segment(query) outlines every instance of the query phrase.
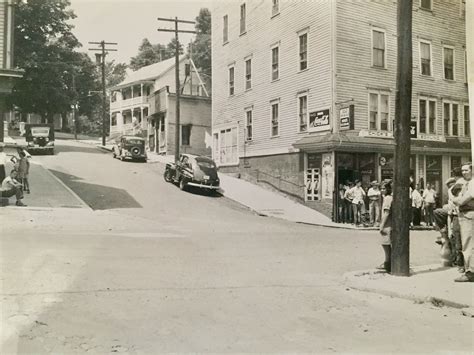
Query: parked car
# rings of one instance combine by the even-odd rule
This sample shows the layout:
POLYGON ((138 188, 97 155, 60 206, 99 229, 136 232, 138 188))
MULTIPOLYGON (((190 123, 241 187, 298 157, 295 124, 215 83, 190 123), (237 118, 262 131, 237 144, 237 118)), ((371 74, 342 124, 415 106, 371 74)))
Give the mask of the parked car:
POLYGON ((145 149, 145 139, 141 137, 131 136, 125 135, 120 137, 116 142, 113 147, 113 157, 118 158, 123 161, 126 159, 139 160, 145 162, 147 161, 147 155, 145 149))
POLYGON ((52 155, 54 154, 54 143, 55 139, 54 130, 54 126, 51 124, 25 124, 25 137, 27 144, 27 150, 29 153, 36 152, 45 152, 52 155))
POLYGON ((210 191, 217 191, 220 187, 220 182, 217 171, 217 167, 214 161, 210 158, 203 156, 198 156, 187 154, 181 154, 178 162, 166 164, 164 175, 165 181, 179 184, 180 189, 184 190, 189 186, 196 187, 210 191))

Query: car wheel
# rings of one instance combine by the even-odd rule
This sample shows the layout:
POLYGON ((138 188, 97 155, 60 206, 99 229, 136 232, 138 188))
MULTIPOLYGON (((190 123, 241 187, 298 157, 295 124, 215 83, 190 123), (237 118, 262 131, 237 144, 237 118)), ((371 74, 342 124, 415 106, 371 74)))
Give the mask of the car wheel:
POLYGON ((180 190, 185 191, 187 186, 185 179, 186 178, 181 178, 179 182, 179 186, 180 190))
POLYGON ((164 180, 169 183, 172 181, 171 172, 168 168, 166 171, 165 169, 164 176, 164 180))

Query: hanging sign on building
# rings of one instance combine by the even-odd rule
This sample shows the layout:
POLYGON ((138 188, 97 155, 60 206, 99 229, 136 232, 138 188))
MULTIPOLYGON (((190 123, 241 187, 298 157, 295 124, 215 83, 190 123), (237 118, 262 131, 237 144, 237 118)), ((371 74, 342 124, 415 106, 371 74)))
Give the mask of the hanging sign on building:
POLYGON ((309 131, 314 131, 312 132, 328 130, 330 129, 330 123, 329 119, 330 115, 329 109, 325 109, 325 110, 316 111, 312 112, 309 113, 309 131))
POLYGON ((340 130, 353 130, 354 128, 354 105, 349 105, 351 106, 341 108, 339 112, 340 122, 340 130))
POLYGON ((411 122, 410 123, 410 138, 417 138, 417 123, 413 121, 411 122))

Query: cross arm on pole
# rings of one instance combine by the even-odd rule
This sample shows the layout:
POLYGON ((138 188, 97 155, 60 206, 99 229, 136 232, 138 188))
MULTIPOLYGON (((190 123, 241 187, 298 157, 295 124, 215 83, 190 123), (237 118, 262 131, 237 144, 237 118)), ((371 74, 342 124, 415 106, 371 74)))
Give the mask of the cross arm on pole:
POLYGON ((195 24, 195 21, 183 20, 174 19, 164 18, 158 17, 157 20, 161 21, 176 22, 180 23, 195 24))
POLYGON ((175 32, 182 33, 187 33, 196 34, 196 31, 186 30, 179 30, 175 31, 177 30, 167 29, 158 29, 158 31, 165 32, 170 32, 177 33, 175 32))

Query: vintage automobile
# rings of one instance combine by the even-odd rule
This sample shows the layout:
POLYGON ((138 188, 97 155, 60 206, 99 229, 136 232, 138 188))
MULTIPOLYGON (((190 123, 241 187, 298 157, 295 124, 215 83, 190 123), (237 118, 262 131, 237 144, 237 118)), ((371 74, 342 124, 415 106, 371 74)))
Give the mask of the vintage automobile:
POLYGON ((132 136, 128 135, 124 135, 119 137, 114 145, 112 150, 114 158, 118 158, 123 161, 126 159, 137 160, 145 162, 147 161, 147 155, 145 149, 145 139, 141 137, 132 136))
POLYGON ((166 164, 164 175, 164 181, 178 183, 181 190, 185 190, 189 186, 205 189, 211 192, 216 192, 220 187, 220 182, 217 171, 217 167, 214 161, 210 158, 203 156, 199 156, 187 154, 181 154, 178 162, 166 164))
POLYGON ((54 130, 54 126, 51 124, 25 124, 25 137, 27 144, 27 151, 31 153, 34 152, 45 152, 52 155, 54 154, 54 143, 55 139, 54 130))

